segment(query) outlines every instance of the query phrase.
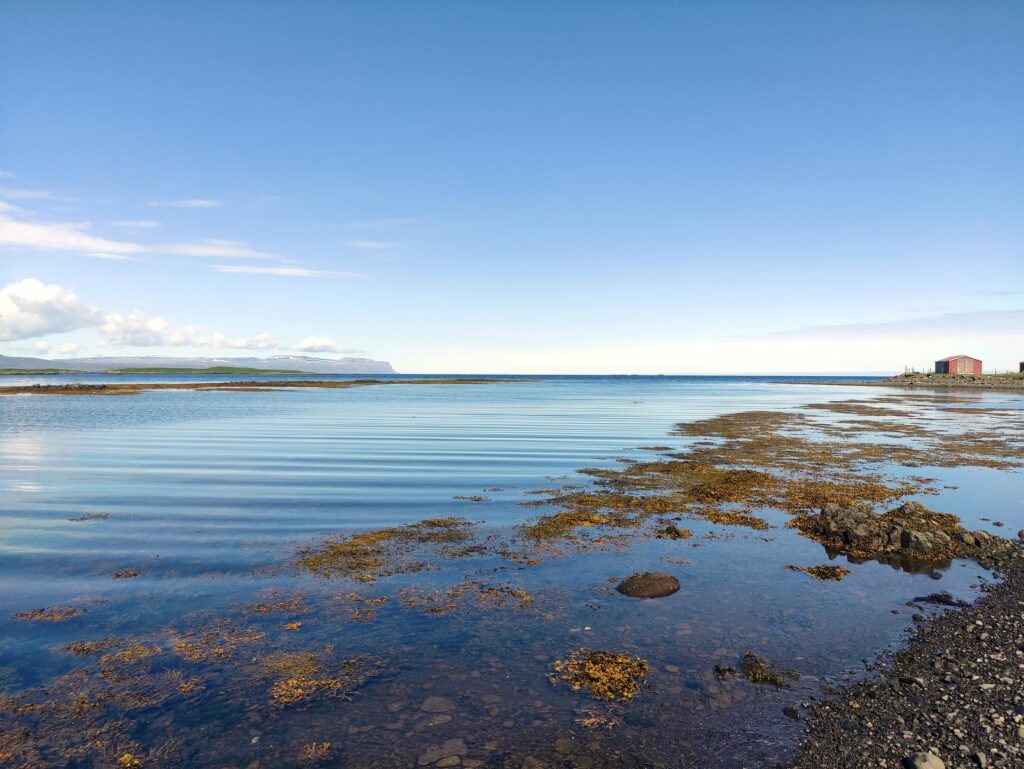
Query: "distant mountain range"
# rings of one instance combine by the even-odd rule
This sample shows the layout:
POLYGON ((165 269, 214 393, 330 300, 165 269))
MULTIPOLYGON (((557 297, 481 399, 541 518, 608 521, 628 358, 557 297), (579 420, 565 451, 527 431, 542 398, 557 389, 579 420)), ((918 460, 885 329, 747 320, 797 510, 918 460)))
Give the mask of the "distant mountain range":
POLYGON ((31 357, 15 357, 0 355, 0 370, 51 370, 55 369, 91 373, 126 370, 193 369, 246 369, 262 371, 282 371, 323 374, 387 374, 396 373, 388 362, 362 358, 349 357, 338 359, 284 355, 265 358, 246 357, 202 358, 145 356, 122 357, 97 357, 58 359, 51 360, 31 357))

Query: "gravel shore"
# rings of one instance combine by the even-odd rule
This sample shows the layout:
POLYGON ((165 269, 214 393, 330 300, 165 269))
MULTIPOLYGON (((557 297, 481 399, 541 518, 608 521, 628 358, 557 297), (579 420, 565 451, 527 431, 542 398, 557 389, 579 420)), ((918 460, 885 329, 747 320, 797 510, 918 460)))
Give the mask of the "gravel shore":
POLYGON ((797 712, 807 721, 808 733, 789 769, 975 769, 989 767, 1024 767, 1024 548, 1014 548, 999 565, 1003 580, 984 587, 985 593, 973 606, 949 610, 930 620, 918 617, 920 624, 906 650, 897 653, 884 667, 880 677, 843 688, 838 697, 806 706, 797 712))
POLYGON ((838 380, 827 384, 850 386, 882 386, 909 389, 924 389, 947 390, 955 389, 978 390, 1004 390, 1024 392, 1024 374, 986 375, 945 375, 924 373, 899 375, 884 379, 858 381, 838 380))

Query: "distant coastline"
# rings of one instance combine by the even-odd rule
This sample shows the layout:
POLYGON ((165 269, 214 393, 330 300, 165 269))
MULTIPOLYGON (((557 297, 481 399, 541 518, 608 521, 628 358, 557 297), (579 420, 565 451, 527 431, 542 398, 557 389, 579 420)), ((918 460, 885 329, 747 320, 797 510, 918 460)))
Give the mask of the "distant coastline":
POLYGON ((263 369, 247 367, 215 366, 211 367, 180 367, 124 368, 101 371, 88 371, 73 369, 0 369, 0 375, 58 375, 87 374, 106 374, 110 375, 123 374, 221 374, 300 375, 307 373, 300 370, 290 369, 263 369))
POLYGON ((387 381, 370 379, 348 380, 251 380, 196 382, 99 383, 74 383, 50 385, 25 385, 0 386, 0 396, 11 395, 127 395, 156 390, 182 390, 205 391, 212 390, 235 391, 278 391, 286 389, 305 388, 340 389, 381 385, 425 385, 429 384, 462 385, 520 381, 512 379, 470 378, 454 379, 415 379, 387 381))
POLYGON ((230 374, 350 374, 373 375, 396 373, 389 362, 365 358, 348 357, 340 358, 326 358, 298 355, 281 355, 264 358, 256 357, 218 357, 108 356, 56 359, 0 355, 0 375, 98 374, 199 373, 230 374))

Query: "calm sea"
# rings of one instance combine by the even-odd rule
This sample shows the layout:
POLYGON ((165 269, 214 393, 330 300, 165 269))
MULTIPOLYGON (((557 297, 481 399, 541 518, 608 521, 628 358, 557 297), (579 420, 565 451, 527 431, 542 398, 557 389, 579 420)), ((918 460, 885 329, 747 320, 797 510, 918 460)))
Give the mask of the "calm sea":
MULTIPOLYGON (((614 466, 616 458, 650 458, 641 445, 682 445, 668 434, 674 424, 719 414, 884 394, 883 388, 826 385, 813 377, 546 377, 477 386, 422 385, 264 392, 168 391, 119 396, 0 397, 0 694, 40 684, 77 664, 59 650, 68 640, 158 632, 200 612, 233 611, 271 586, 310 591, 335 590, 312 577, 276 572, 299 548, 330 533, 458 514, 493 527, 515 524, 538 512, 521 506, 527 494, 583 467, 614 466), (14 622, 14 612, 70 602, 89 610, 69 623, 14 622), (135 580, 112 580, 111 573, 130 567, 142 572, 135 580), (484 504, 452 499, 485 493, 484 504)), ((780 712, 787 698, 810 696, 824 679, 863 671, 863 661, 898 643, 911 623, 906 601, 939 588, 970 599, 987 575, 975 565, 957 561, 937 575, 911 574, 875 563, 861 564, 843 583, 821 584, 783 569, 784 563, 826 563, 821 547, 795 535, 778 515, 768 538, 740 530, 686 551, 673 568, 684 589, 665 601, 633 602, 608 595, 609 578, 665 565, 663 543, 504 571, 503 576, 549 598, 554 617, 430 617, 385 603, 374 622, 318 630, 326 642, 388 658, 390 675, 370 684, 343 714, 304 713, 303 736, 342 730, 347 753, 337 766, 404 765, 437 740, 464 738, 471 757, 510 756, 518 749, 499 741, 511 727, 533 727, 539 741, 578 727, 580 696, 549 687, 544 676, 553 658, 580 644, 632 650, 653 661, 655 691, 637 701, 615 738, 647 755, 698 755, 707 739, 717 745, 706 766, 750 766, 782 756, 799 732, 780 712), (785 692, 742 695, 718 686, 708 672, 716 661, 731 662, 748 647, 802 672, 803 679, 785 692), (415 709, 428 690, 464 707, 452 722, 417 731, 415 709), (502 699, 494 724, 466 703, 483 688, 502 699), (382 707, 409 702, 408 721, 382 707), (382 731, 385 720, 407 725, 382 731)), ((1024 497, 1019 475, 976 468, 926 471, 951 488, 922 502, 960 516, 973 529, 1004 521, 1003 534, 1024 527, 1024 497)), ((301 728, 282 717, 257 727, 251 718, 209 711, 221 729, 216 760, 197 752, 185 766, 248 766, 262 748, 251 737, 301 728)), ((153 376, 5 378, 5 382, 142 381, 153 376)), ((436 585, 466 577, 464 565, 421 578, 436 585)), ((986 392, 983 402, 1021 408, 1020 397, 986 392)), ((186 739, 197 725, 183 717, 172 728, 186 739)), ((204 381, 212 377, 160 376, 160 381, 204 381)), ((698 538, 713 527, 693 522, 698 538)))

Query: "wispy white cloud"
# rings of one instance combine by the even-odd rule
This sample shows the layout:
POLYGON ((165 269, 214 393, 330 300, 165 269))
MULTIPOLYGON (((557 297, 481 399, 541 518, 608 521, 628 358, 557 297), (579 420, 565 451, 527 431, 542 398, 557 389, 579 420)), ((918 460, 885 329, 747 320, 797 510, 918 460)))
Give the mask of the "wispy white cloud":
POLYGON ((4 186, 0 188, 0 198, 11 199, 48 199, 53 198, 53 193, 49 191, 20 188, 13 188, 4 186))
POLYGON ((360 278, 365 276, 360 273, 312 269, 292 267, 262 267, 246 265, 214 265, 213 269, 219 272, 233 274, 250 274, 295 277, 327 277, 360 278))
POLYGON ((1012 296, 1019 296, 1024 295, 1024 290, 981 290, 977 291, 964 292, 966 296, 984 296, 989 297, 1012 296))
POLYGON ((158 228, 162 226, 161 222, 154 220, 138 219, 140 220, 125 220, 115 221, 113 225, 126 229, 151 229, 158 228))
POLYGON ((403 227, 415 224, 419 221, 413 218, 382 218, 378 219, 349 222, 346 226, 352 229, 386 229, 403 227))
POLYGON ((195 243, 173 243, 154 246, 152 250, 164 253, 204 257, 231 258, 268 258, 276 256, 274 254, 249 248, 246 244, 237 241, 218 239, 208 239, 195 243))
POLYGON ((37 279, 29 278, 8 285, 0 290, 0 340, 7 341, 38 337, 46 334, 67 332, 95 325, 100 317, 98 310, 83 304, 72 290, 54 284, 46 285, 37 279))
MULTIPOLYGON (((32 220, 27 213, 8 203, 0 202, 0 246, 9 246, 80 253, 97 258, 114 259, 126 259, 133 255, 146 253, 218 258, 250 258, 259 259, 273 257, 272 253, 252 248, 240 241, 220 239, 207 239, 192 243, 143 244, 135 241, 109 239, 91 234, 89 223, 43 222, 32 220)), ((139 222, 132 223, 140 227, 139 222)))
POLYGON ((146 204, 151 207, 184 208, 190 208, 203 209, 220 207, 224 204, 218 200, 199 198, 167 201, 152 201, 146 204))
POLYGON ((311 336, 303 340, 299 345, 298 350, 305 352, 357 353, 361 351, 342 347, 336 343, 328 336, 311 336))
POLYGON ((17 246, 46 250, 55 250, 90 253, 125 254, 141 253, 146 249, 138 243, 112 240, 90 234, 86 231, 90 225, 86 223, 41 223, 8 215, 11 209, 0 212, 0 245, 17 246))
POLYGON ((825 338, 919 336, 942 336, 971 334, 1024 336, 1024 310, 993 310, 983 311, 948 313, 888 321, 808 326, 757 335, 758 337, 825 338))
POLYGON ((135 257, 125 254, 115 254, 100 252, 90 252, 85 255, 94 258, 117 261, 134 261, 135 257))
POLYGON ((13 172, 5 170, 0 170, 0 178, 12 179, 16 179, 18 177, 13 172))
POLYGON ((195 346, 228 349, 276 349, 280 347, 280 343, 269 333, 258 334, 251 337, 232 338, 218 332, 208 336, 202 336, 195 340, 195 346))
POLYGON ((354 240, 346 242, 350 248, 381 251, 397 249, 402 244, 392 241, 367 240, 354 240))

